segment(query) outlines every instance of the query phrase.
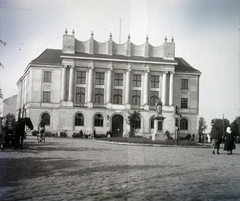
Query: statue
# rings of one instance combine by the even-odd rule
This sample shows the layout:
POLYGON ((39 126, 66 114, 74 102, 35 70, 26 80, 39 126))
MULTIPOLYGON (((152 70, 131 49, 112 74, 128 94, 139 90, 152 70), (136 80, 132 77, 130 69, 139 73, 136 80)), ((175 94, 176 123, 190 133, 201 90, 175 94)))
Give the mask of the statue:
POLYGON ((160 97, 156 103, 156 106, 157 114, 162 114, 162 102, 160 97))

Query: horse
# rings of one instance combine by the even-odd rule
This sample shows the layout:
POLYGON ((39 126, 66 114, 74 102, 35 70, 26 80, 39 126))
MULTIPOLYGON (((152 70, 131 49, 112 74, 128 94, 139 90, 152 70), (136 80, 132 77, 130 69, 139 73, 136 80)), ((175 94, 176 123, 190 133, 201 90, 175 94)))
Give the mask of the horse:
POLYGON ((4 150, 3 143, 4 143, 5 135, 6 120, 6 118, 2 117, 0 117, 0 139, 1 137, 0 141, 1 145, 1 149, 4 150))
POLYGON ((26 126, 31 130, 33 130, 33 126, 32 122, 30 118, 24 117, 26 118, 22 118, 18 119, 15 130, 15 149, 19 148, 20 146, 20 149, 23 149, 23 142, 25 131, 25 126, 26 126))

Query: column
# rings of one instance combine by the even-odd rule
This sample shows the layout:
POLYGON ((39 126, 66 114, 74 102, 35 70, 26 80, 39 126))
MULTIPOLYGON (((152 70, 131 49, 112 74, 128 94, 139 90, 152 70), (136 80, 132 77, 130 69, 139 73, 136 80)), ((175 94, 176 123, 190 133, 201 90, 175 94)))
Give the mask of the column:
POLYGON ((70 70, 69 83, 69 92, 68 101, 73 102, 73 87, 74 73, 74 66, 70 66, 70 70))
POLYGON ((61 101, 65 101, 66 91, 66 87, 65 89, 66 85, 66 66, 63 66, 62 69, 61 85, 61 101))
POLYGON ((169 89, 169 105, 172 106, 173 104, 173 76, 174 72, 170 72, 170 81, 169 86, 170 84, 169 89))
POLYGON ((149 105, 149 75, 150 69, 149 71, 149 66, 147 66, 145 70, 145 74, 144 87, 143 102, 144 105, 149 105))
POLYGON ((89 67, 88 78, 88 91, 87 102, 89 103, 93 103, 93 80, 94 82, 93 78, 93 74, 94 66, 92 62, 88 67, 89 67))
POLYGON ((130 104, 130 97, 131 83, 130 85, 131 81, 131 65, 128 65, 126 71, 126 78, 125 93, 125 104, 130 104))
POLYGON ((166 72, 163 72, 162 85, 162 104, 165 105, 166 105, 166 74, 167 76, 166 72))
POLYGON ((110 65, 108 66, 107 83, 107 90, 106 103, 111 103, 112 101, 112 69, 113 71, 112 65, 110 65))

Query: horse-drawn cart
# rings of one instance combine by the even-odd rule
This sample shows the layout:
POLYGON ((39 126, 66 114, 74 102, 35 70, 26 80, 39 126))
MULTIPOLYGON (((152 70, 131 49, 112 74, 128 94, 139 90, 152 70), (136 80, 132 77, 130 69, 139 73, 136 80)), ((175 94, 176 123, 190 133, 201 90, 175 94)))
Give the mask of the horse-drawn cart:
POLYGON ((2 135, 1 134, 2 138, 2 142, 5 142, 5 144, 9 144, 11 142, 13 146, 15 143, 15 135, 14 128, 16 123, 15 121, 15 117, 13 115, 9 114, 7 116, 3 117, 0 118, 1 131, 2 135))

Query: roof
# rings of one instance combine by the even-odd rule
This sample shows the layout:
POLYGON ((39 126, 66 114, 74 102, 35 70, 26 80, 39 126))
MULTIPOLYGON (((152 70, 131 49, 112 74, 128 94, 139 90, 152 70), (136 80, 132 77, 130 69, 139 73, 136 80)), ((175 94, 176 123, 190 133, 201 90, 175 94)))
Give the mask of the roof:
POLYGON ((196 72, 200 73, 200 71, 194 68, 183 59, 184 58, 179 57, 175 57, 175 59, 178 63, 179 64, 175 67, 175 71, 180 72, 187 72, 185 71, 190 72, 196 72))
POLYGON ((56 49, 47 49, 35 59, 31 61, 31 63, 44 64, 49 64, 54 65, 52 64, 57 64, 61 65, 62 61, 60 57, 60 56, 62 52, 62 50, 56 49))
POLYGON ((174 63, 178 64, 175 67, 175 71, 180 72, 195 72, 199 73, 201 72, 194 68, 186 62, 183 58, 177 57, 175 57, 175 60, 164 60, 163 58, 159 57, 154 57, 148 58, 137 56, 129 57, 121 55, 113 55, 93 54, 82 53, 70 54, 66 54, 62 53, 62 50, 56 49, 46 49, 44 52, 31 62, 31 64, 44 64, 57 65, 61 65, 62 61, 61 56, 70 56, 85 57, 89 58, 93 57, 98 58, 109 58, 121 60, 131 60, 142 61, 165 62, 174 63))

